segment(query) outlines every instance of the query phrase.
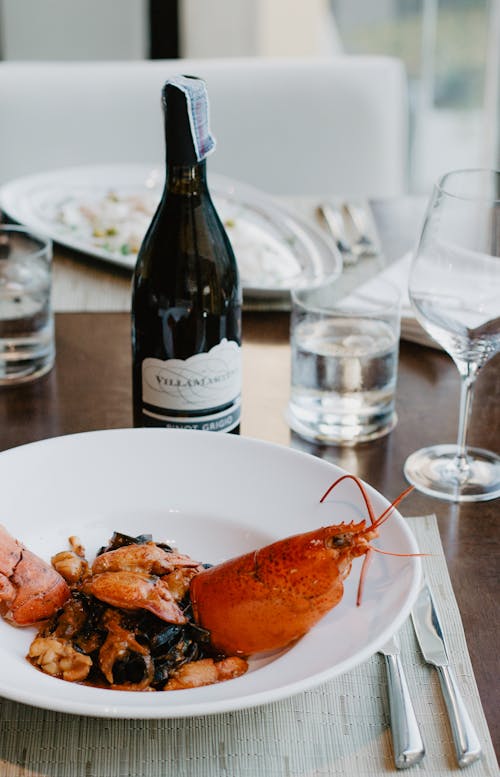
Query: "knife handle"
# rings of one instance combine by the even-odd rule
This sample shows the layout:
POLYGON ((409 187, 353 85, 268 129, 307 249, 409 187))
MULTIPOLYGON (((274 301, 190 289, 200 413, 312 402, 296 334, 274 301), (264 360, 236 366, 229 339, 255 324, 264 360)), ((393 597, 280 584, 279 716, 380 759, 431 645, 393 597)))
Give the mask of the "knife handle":
POLYGON ((408 768, 419 762, 425 754, 425 749, 411 700, 407 683, 402 664, 399 655, 385 655, 386 666, 388 681, 388 690, 395 765, 398 769, 408 768))
POLYGON ((452 731, 459 767, 464 768, 481 757, 481 747, 476 733, 467 711, 453 672, 449 666, 438 666, 437 668, 444 699, 447 709, 452 731))

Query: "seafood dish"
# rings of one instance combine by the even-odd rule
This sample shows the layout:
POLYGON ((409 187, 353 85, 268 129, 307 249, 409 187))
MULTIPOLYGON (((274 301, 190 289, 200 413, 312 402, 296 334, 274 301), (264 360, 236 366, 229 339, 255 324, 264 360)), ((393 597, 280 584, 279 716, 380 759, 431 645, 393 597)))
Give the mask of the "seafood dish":
POLYGON ((29 551, 0 527, 0 611, 13 625, 24 626, 42 622, 28 652, 27 659, 43 672, 68 681, 120 690, 171 690, 204 685, 238 676, 246 671, 248 662, 238 657, 231 658, 213 650, 207 630, 194 623, 189 600, 189 582, 204 566, 188 557, 177 553, 168 545, 153 542, 149 534, 132 537, 115 532, 108 545, 100 549, 92 565, 85 559, 85 551, 76 537, 69 537, 70 549, 58 552, 51 558, 51 567, 29 551))
POLYGON ((372 552, 400 555, 370 545, 381 526, 412 487, 403 492, 380 516, 376 517, 362 482, 352 475, 342 475, 330 487, 319 501, 324 501, 339 482, 350 478, 360 489, 368 514, 368 520, 336 524, 287 538, 213 566, 195 560, 164 543, 155 543, 150 535, 129 536, 115 532, 108 545, 100 549, 91 565, 85 557, 85 551, 76 537, 70 537, 70 549, 57 552, 48 565, 0 527, 0 614, 15 626, 38 625, 38 633, 29 648, 27 659, 37 668, 60 679, 116 690, 151 691, 193 688, 239 677, 248 670, 247 658, 257 653, 279 650, 296 642, 343 598, 343 583, 356 557, 365 556, 360 578, 357 605, 361 605, 363 585, 372 552))

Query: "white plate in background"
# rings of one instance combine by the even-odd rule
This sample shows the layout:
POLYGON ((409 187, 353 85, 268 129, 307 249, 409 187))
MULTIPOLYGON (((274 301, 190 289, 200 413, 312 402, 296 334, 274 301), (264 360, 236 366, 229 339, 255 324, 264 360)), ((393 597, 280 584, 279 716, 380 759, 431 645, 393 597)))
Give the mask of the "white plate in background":
MULTIPOLYGON (((10 218, 31 228, 40 230, 62 245, 131 270, 135 265, 137 249, 151 219, 162 192, 163 176, 160 168, 149 165, 104 165, 67 168, 20 178, 4 185, 0 191, 0 206, 10 218), (99 226, 118 226, 118 234, 93 235, 96 213, 104 214, 99 226)), ((341 273, 341 260, 333 244, 314 226, 257 189, 218 175, 210 175, 209 180, 210 191, 231 240, 239 266, 244 292, 255 297, 287 297, 292 288, 320 282, 341 273)))

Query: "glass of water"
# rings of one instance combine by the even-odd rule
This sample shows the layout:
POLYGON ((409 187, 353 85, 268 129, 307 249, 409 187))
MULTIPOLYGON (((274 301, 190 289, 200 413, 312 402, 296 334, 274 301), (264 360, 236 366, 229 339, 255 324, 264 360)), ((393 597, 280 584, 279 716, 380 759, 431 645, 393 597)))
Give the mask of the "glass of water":
POLYGON ((54 364, 55 352, 53 315, 51 305, 51 279, 52 245, 50 240, 21 226, 1 225, 0 230, 0 386, 13 385, 33 380, 48 372, 54 364))
POLYGON ((380 437, 390 432, 396 422, 395 403, 400 325, 400 293, 397 287, 376 277, 346 296, 341 296, 334 283, 325 286, 292 291, 291 334, 292 365, 291 370, 291 394, 287 412, 287 418, 290 428, 304 438, 321 444, 352 445, 380 437))
POLYGON ((457 443, 434 445, 415 452, 407 459, 404 470, 408 481, 426 494, 456 502, 488 500, 500 496, 500 457, 496 453, 467 446, 467 437, 474 385, 479 371, 500 349, 500 171, 475 169, 449 172, 437 183, 430 201, 419 244, 415 253, 410 271, 409 296, 417 318, 426 331, 448 352, 457 367, 461 380, 461 393, 457 443))

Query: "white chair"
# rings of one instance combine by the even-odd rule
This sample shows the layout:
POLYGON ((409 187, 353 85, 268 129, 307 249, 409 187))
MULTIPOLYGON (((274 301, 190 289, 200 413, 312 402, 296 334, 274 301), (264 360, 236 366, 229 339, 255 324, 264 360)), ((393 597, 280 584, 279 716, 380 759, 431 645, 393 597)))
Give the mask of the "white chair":
POLYGON ((340 57, 322 60, 254 59, 141 61, 118 63, 0 63, 0 184, 19 176, 81 164, 120 163, 160 163, 164 156, 160 90, 167 77, 180 72, 200 75, 206 79, 211 109, 211 123, 218 147, 209 161, 209 170, 244 181, 276 194, 293 195, 305 194, 391 197, 405 190, 407 143, 407 101, 405 73, 400 61, 382 57, 340 57))

